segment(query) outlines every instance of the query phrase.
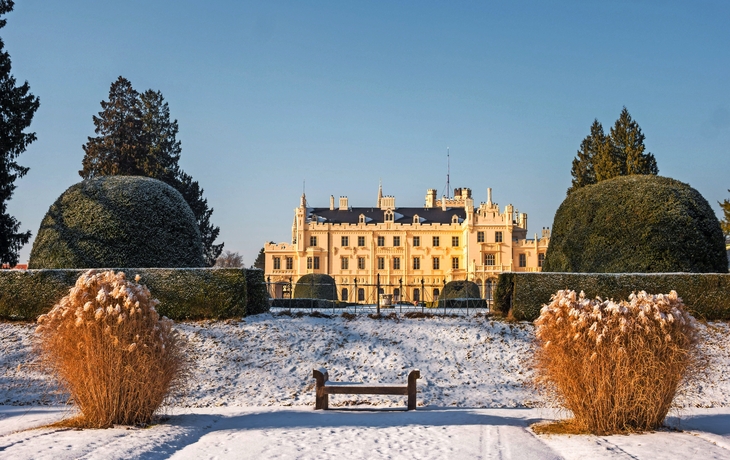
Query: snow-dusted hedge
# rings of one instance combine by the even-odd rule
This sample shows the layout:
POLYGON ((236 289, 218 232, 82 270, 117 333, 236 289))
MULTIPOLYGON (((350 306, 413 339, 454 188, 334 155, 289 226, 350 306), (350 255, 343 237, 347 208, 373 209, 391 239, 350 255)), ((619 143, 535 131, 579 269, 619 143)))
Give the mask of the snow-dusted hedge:
MULTIPOLYGON (((183 269, 136 268, 132 269, 114 269, 114 271, 122 271, 131 279, 140 274, 140 283, 146 285, 160 303, 157 309, 160 314, 175 320, 240 317, 268 310, 268 303, 265 299, 265 284, 256 281, 258 273, 252 273, 254 288, 251 303, 247 305, 247 269, 209 269, 203 268, 183 269)), ((67 295, 76 280, 86 270, 74 269, 59 270, 0 270, 0 318, 16 320, 35 320, 39 315, 47 313, 63 296, 67 295)))
POLYGON ((495 309, 504 312, 511 310, 514 317, 519 320, 534 320, 539 317, 542 306, 550 302, 551 295, 560 290, 584 291, 587 298, 599 297, 606 299, 627 299, 632 292, 666 293, 673 290, 677 292, 692 315, 698 318, 710 320, 725 320, 730 318, 730 274, 684 273, 620 274, 550 273, 507 273, 500 276, 495 297, 495 309))
POLYGON ((476 308, 486 308, 486 300, 479 298, 458 298, 442 299, 440 298, 437 303, 437 308, 457 308, 461 309, 476 308))
POLYGON ((305 274, 295 283, 293 298, 311 299, 312 298, 317 299, 338 300, 337 290, 335 280, 331 276, 324 274, 305 274))
POLYGON ((52 204, 41 223, 30 254, 29 269, 42 269, 102 268, 107 267, 204 267, 202 240, 194 214, 179 192, 163 182, 145 177, 109 176, 85 180, 70 187, 52 204))
POLYGON ((246 280, 247 305, 246 310, 246 315, 253 315, 263 313, 269 311, 269 296, 264 276, 263 270, 255 268, 244 269, 246 280))

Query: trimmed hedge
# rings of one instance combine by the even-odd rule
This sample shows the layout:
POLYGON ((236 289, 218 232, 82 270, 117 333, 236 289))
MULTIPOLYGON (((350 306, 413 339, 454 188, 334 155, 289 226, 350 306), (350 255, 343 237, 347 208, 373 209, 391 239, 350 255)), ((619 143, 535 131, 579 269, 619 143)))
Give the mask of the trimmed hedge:
MULTIPOLYGON (((247 316, 247 285, 246 272, 241 269, 207 269, 203 268, 183 269, 134 268, 136 269, 111 269, 117 272, 122 270, 131 281, 138 273, 141 277, 140 282, 149 288, 153 296, 160 301, 157 309, 160 314, 174 320, 184 320, 210 318, 218 319, 247 316)), ((0 319, 19 320, 34 320, 40 315, 48 312, 69 290, 84 270, 76 269, 57 270, 0 270, 0 319)), ((254 291, 255 304, 250 307, 257 312, 263 307, 259 300, 261 296, 260 292, 254 291)), ((268 308, 268 301, 263 303, 268 308)))
POLYGON ((312 308, 320 310, 325 309, 333 309, 338 305, 330 300, 321 299, 301 298, 286 299, 284 298, 278 298, 276 299, 272 299, 272 307, 286 309, 308 309, 312 308))
POLYGON ((686 184, 670 178, 648 175, 632 175, 611 179, 581 188, 569 194, 555 214, 552 233, 542 269, 543 272, 609 273, 723 273, 728 271, 728 261, 720 223, 708 202, 698 191, 686 184))
POLYGON ((30 254, 29 269, 82 269, 112 267, 160 267, 164 268, 203 267, 204 263, 202 242, 195 216, 187 203, 178 191, 161 181, 145 177, 133 176, 107 176, 82 181, 69 187, 50 207, 41 223, 30 254))
POLYGON ((565 273, 508 273, 500 276, 495 297, 495 309, 504 312, 510 309, 509 299, 511 298, 511 310, 515 319, 532 321, 539 317, 542 306, 550 301, 551 295, 562 289, 584 291, 587 297, 592 298, 599 296, 605 299, 627 299, 631 293, 643 290, 650 294, 667 293, 674 289, 683 300, 690 313, 697 318, 709 320, 726 320, 730 318, 730 274, 667 273, 663 274, 587 274, 565 273))
POLYGON ((294 290, 293 298, 316 299, 325 299, 334 301, 338 300, 337 290, 335 280, 331 276, 324 274, 305 274, 296 282, 294 290))
POLYGON ((437 308, 456 308, 460 309, 477 308, 486 308, 487 304, 485 299, 475 298, 454 298, 450 299, 439 299, 437 308))
POLYGON ((263 270, 256 268, 249 268, 244 270, 246 281, 246 290, 247 294, 246 311, 247 316, 268 312, 269 310, 269 300, 270 298, 265 281, 263 270))
POLYGON ((457 280, 446 283, 439 297, 439 300, 446 299, 477 299, 481 298, 480 288, 477 284, 471 281, 463 280, 457 280))

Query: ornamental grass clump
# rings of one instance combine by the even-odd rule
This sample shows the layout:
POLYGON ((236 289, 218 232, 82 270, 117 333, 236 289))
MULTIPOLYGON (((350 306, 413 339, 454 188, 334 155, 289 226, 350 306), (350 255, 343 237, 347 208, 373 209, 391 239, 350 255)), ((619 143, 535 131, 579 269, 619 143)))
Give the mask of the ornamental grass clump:
POLYGON ((172 327, 172 321, 158 315, 155 309, 158 302, 143 285, 127 280, 124 273, 109 271, 98 272, 91 270, 80 276, 68 294, 47 314, 39 316, 38 345, 42 360, 64 389, 68 391, 80 412, 79 416, 67 423, 74 426, 101 428, 117 424, 142 425, 150 423, 154 414, 171 390, 180 388, 187 373, 188 363, 185 356, 183 339, 172 327))
MULTIPOLYGON (((602 434, 650 430, 662 426, 678 387, 688 375, 688 370, 698 362, 697 333, 694 319, 685 310, 682 301, 675 293, 653 295, 642 292, 630 295, 628 302, 585 298, 584 294, 566 290, 557 292, 536 321, 536 335, 539 345, 536 354, 536 375, 538 384, 553 390, 559 404, 573 414, 573 419, 559 424, 562 428, 554 431, 602 434)), ((542 430, 550 433, 551 429, 543 426, 542 430)))

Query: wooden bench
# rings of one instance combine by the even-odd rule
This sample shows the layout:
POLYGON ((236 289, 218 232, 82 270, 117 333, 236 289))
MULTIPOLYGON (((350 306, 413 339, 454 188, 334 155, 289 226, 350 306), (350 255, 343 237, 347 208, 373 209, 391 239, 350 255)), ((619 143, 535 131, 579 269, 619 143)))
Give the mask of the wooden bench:
POLYGON ((363 394, 386 395, 408 395, 408 403, 407 410, 416 410, 417 400, 416 398, 417 392, 416 380, 420 378, 420 370, 413 370, 409 373, 407 383, 403 385, 393 384, 366 384, 355 382, 330 382, 328 372, 325 368, 313 370, 313 376, 316 381, 316 395, 315 410, 322 409, 328 409, 329 399, 329 394, 363 394))

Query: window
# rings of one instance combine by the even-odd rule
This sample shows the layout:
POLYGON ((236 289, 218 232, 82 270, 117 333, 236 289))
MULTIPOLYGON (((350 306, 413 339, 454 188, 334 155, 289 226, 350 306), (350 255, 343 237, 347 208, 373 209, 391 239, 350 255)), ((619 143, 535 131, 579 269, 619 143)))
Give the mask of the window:
POLYGON ((349 246, 349 237, 347 236, 342 236, 341 239, 341 246, 345 247, 349 246))
POLYGON ((395 288, 393 291, 393 297, 396 302, 400 300, 400 290, 399 288, 395 288))
POLYGON ((386 260, 382 257, 378 257, 377 260, 377 267, 380 271, 381 270, 385 269, 385 265, 384 260, 386 260))
POLYGON ((434 302, 438 300, 440 294, 440 290, 438 288, 434 288, 433 291, 433 300, 434 302))
POLYGON ((312 257, 307 257, 307 269, 312 269, 313 261, 312 257))
POLYGON ((358 257, 358 269, 362 270, 365 269, 365 258, 363 257, 358 257))
POLYGON ((433 241, 433 245, 434 247, 438 247, 440 244, 440 240, 439 236, 433 236, 432 241, 433 241))
POLYGON ((502 232, 501 231, 497 231, 496 233, 495 231, 495 242, 497 243, 501 243, 503 240, 502 232))
POLYGON ((519 267, 526 267, 526 254, 522 253, 524 254, 519 254, 519 267))
POLYGON ((542 267, 545 258, 545 254, 544 253, 540 253, 539 255, 538 253, 538 267, 542 267))
POLYGON ((494 266, 495 264, 495 255, 493 254, 485 254, 484 259, 484 265, 487 266, 494 266))
POLYGON ((310 236, 310 246, 317 246, 317 237, 315 236, 310 236))
POLYGON ((418 236, 414 236, 413 239, 413 246, 415 247, 419 247, 420 245, 420 237, 418 236))
POLYGON ((432 261, 433 269, 435 270, 440 269, 440 258, 438 257, 433 257, 432 261))
POLYGON ((420 258, 418 257, 414 257, 413 260, 413 269, 416 270, 420 270, 420 258))
POLYGON ((384 236, 378 236, 377 239, 377 245, 380 247, 384 247, 385 245, 385 240, 384 236))
POLYGON ((286 269, 288 270, 292 270, 293 268, 293 258, 291 257, 287 257, 286 260, 286 269))
POLYGON ((342 288, 341 293, 341 300, 346 302, 347 300, 348 302, 348 289, 346 288, 342 288))
POLYGON ((365 292, 363 288, 358 288, 358 301, 364 301, 365 299, 365 292))
POLYGON ((365 237, 363 236, 358 236, 358 246, 360 247, 364 247, 365 245, 365 237))
POLYGON ((387 222, 393 222, 394 220, 394 215, 393 211, 389 210, 386 210, 384 214, 384 221, 387 222))
POLYGON ((318 256, 315 256, 313 259, 314 265, 314 269, 319 269, 320 267, 319 263, 320 259, 318 256))
POLYGON ((459 269, 459 258, 457 257, 452 257, 452 269, 459 269))
POLYGON ((477 231, 477 242, 480 243, 484 243, 484 233, 483 231, 479 231, 478 233, 477 231))
POLYGON ((345 270, 349 269, 349 258, 345 257, 341 257, 341 269, 345 270))
POLYGON ((362 215, 359 215, 359 223, 364 224, 366 223, 366 216, 364 214, 360 214, 362 215))
POLYGON ((393 268, 394 270, 398 270, 402 267, 399 266, 401 265, 400 263, 401 261, 399 257, 394 257, 393 260, 393 268))
POLYGON ((396 247, 400 246, 400 236, 394 236, 393 239, 393 246, 396 247))
POLYGON ((420 300, 420 289, 416 288, 414 288, 413 293, 413 299, 415 302, 419 302, 420 300))
POLYGON ((281 261, 280 257, 273 257, 273 268, 276 270, 280 269, 281 265, 281 261))
POLYGON ((454 247, 458 247, 459 245, 459 237, 457 236, 453 236, 452 239, 452 246, 454 247))

